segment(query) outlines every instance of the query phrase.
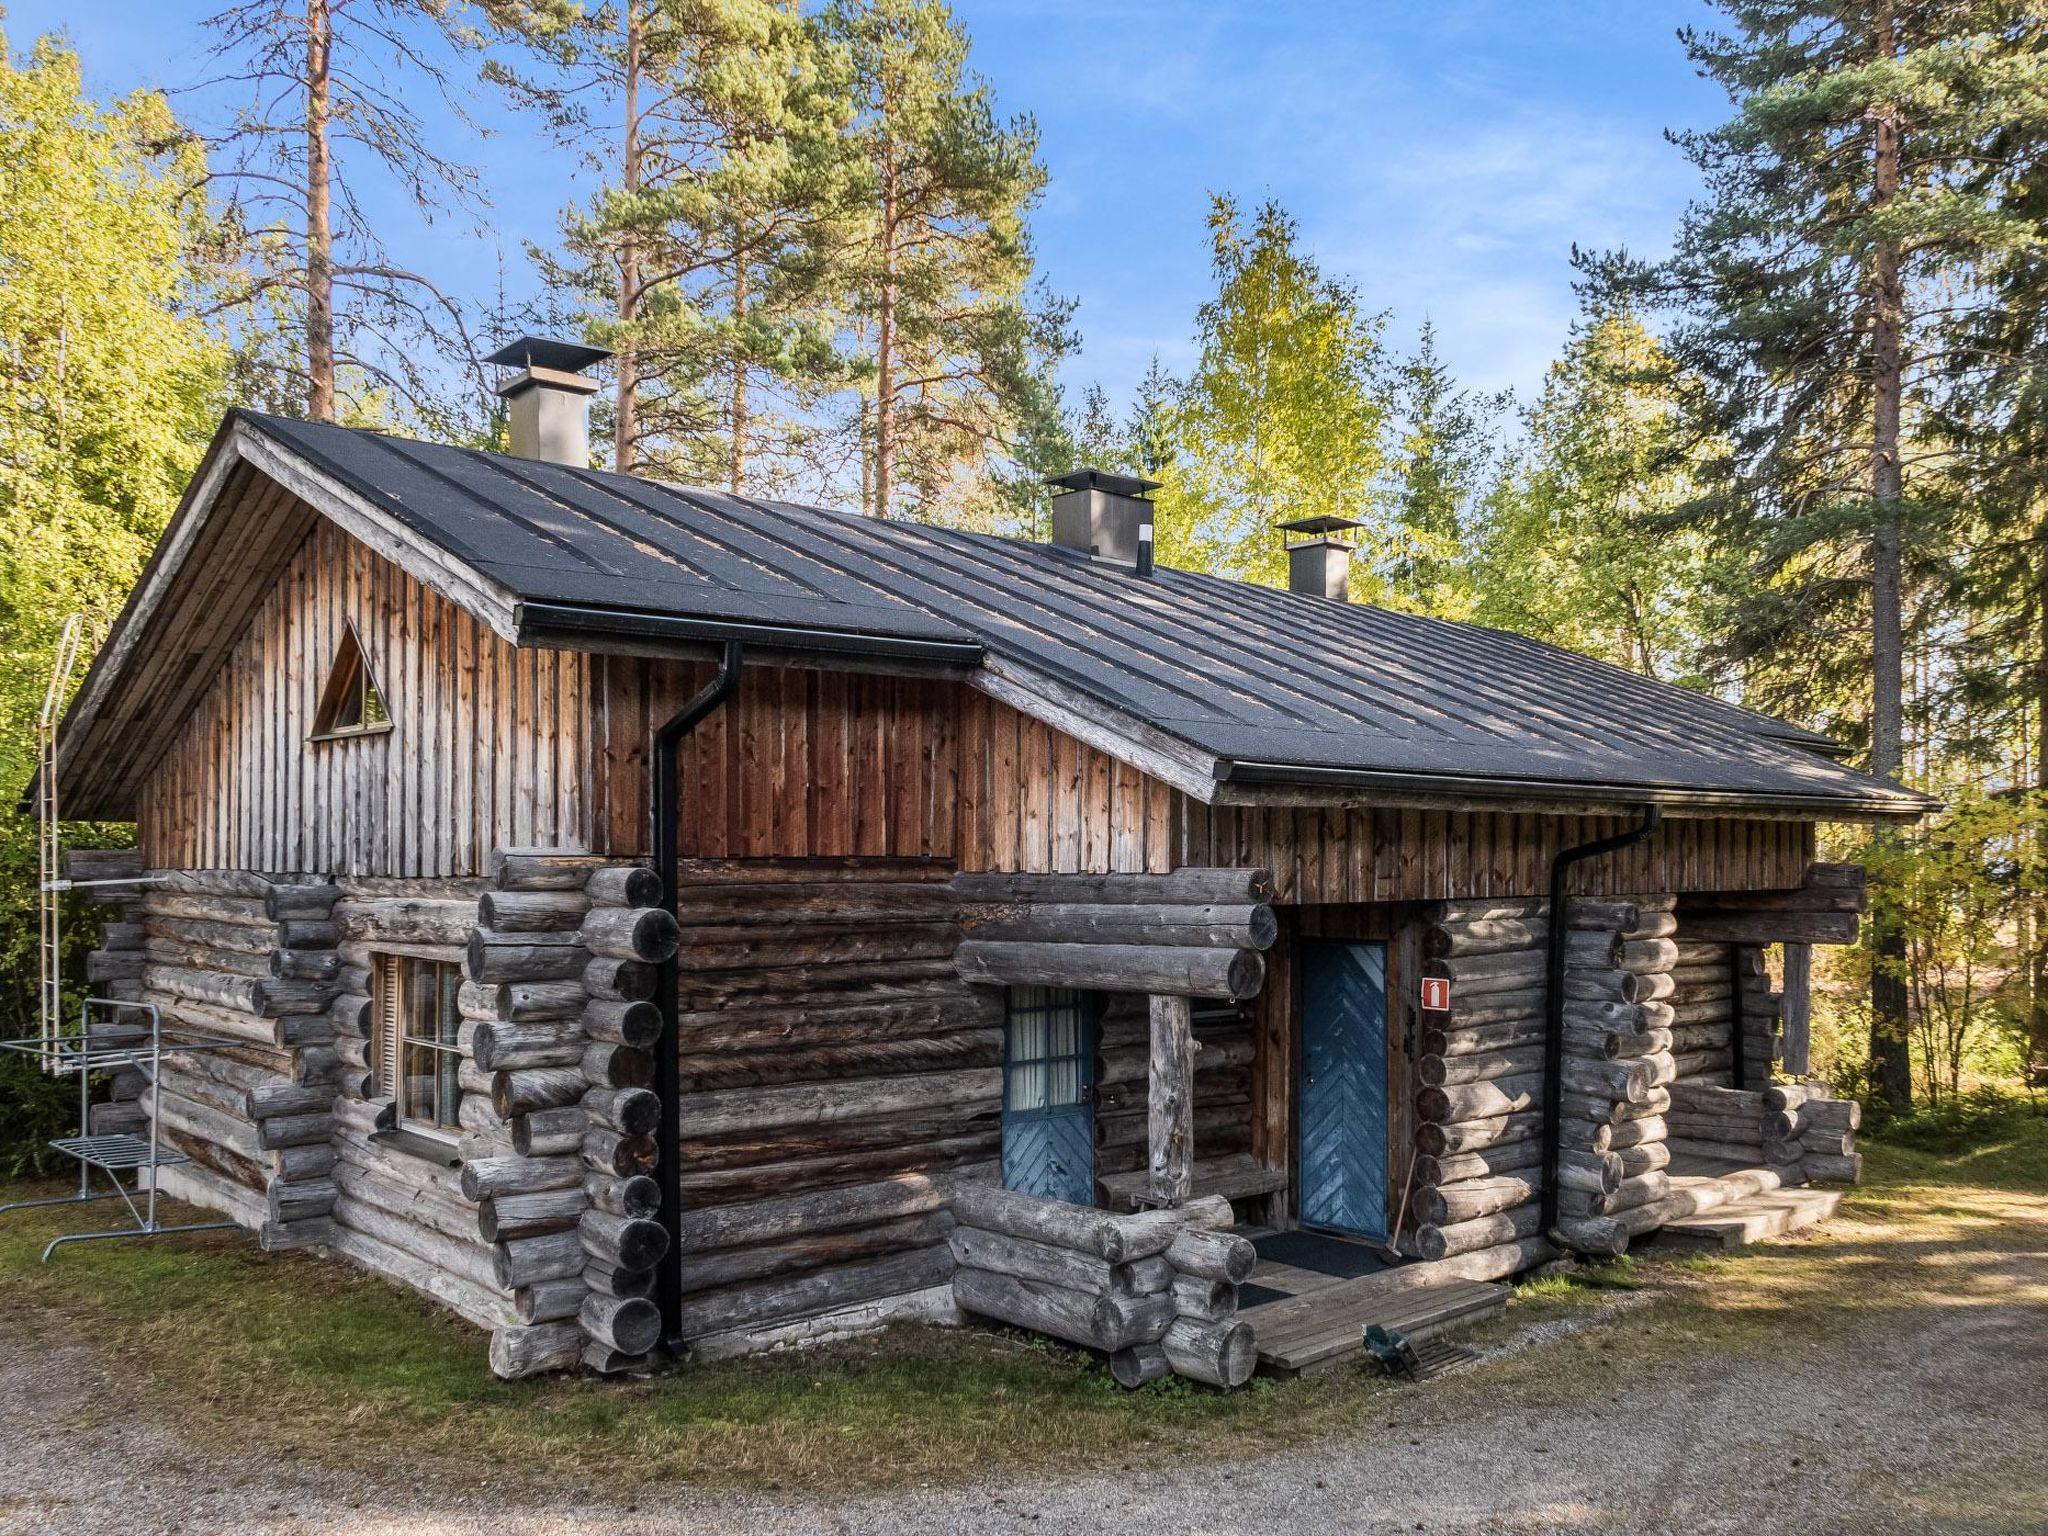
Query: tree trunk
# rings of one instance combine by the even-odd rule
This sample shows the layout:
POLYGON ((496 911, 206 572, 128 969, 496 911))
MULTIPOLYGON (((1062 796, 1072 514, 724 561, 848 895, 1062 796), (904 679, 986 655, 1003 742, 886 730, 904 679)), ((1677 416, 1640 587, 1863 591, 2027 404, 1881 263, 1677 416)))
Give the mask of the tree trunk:
POLYGON ((731 398, 728 467, 729 488, 735 496, 746 495, 749 448, 749 381, 746 352, 741 339, 749 294, 747 259, 735 230, 732 311, 735 333, 730 371, 731 398))
POLYGON ((328 0, 307 0, 306 197, 306 331, 309 419, 329 423, 335 418, 335 333, 333 303, 334 261, 331 221, 331 160, 329 136, 332 23, 328 0))
MULTIPOLYGON (((2033 915, 2033 940, 2026 1073, 2031 1084, 2048 1084, 2048 879, 2044 877, 2033 915)), ((2037 535, 2036 591, 2034 596, 2037 639, 2035 717, 2034 786, 2048 805, 2048 517, 2044 517, 2037 535)), ((2048 877, 2048 816, 2044 816, 2036 831, 2038 874, 2048 877)))
MULTIPOLYGON (((1871 270, 1873 429, 1871 473, 1874 519, 1872 534, 1872 645, 1871 772, 1884 779, 1898 776, 1902 765, 1903 654, 1900 424, 1903 386, 1902 345, 1904 294, 1899 253, 1889 239, 1879 240, 1871 270)), ((1870 1062, 1873 1093, 1896 1112, 1909 1111, 1913 1100, 1904 972, 1904 934, 1881 905, 1872 928, 1877 964, 1872 973, 1870 1062)), ((1897 108, 1889 105, 1878 113, 1874 124, 1873 211, 1881 210, 1896 198, 1901 186, 1902 135, 1897 108)), ((1889 59, 1897 52, 1894 15, 1888 5, 1878 13, 1875 53, 1889 59)))
MULTIPOLYGON (((881 235, 882 278, 878 298, 878 331, 875 406, 875 461, 873 499, 868 514, 880 518, 887 518, 893 489, 896 422, 894 392, 897 286, 898 185, 893 143, 885 138, 883 156, 881 235)), ((885 98, 884 113, 890 110, 885 98)))
MULTIPOLYGON (((615 361, 614 467, 620 473, 633 473, 637 463, 637 364, 632 328, 637 316, 637 302, 641 276, 637 242, 629 229, 622 239, 618 258, 619 274, 617 313, 619 329, 615 361)), ((637 196, 641 186, 642 152, 639 134, 639 96, 644 24, 637 0, 631 0, 624 15, 622 192, 629 201, 637 196)))

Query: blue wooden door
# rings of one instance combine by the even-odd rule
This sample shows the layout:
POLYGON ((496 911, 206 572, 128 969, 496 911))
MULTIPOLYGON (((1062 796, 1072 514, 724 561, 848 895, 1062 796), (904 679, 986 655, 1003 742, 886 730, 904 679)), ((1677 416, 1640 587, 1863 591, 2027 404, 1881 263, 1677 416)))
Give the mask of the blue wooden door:
POLYGON ((1301 1073, 1299 1161, 1300 1219, 1303 1224, 1378 1239, 1387 1237, 1387 1047, 1386 944, 1305 940, 1302 949, 1301 1073))
POLYGON ((1094 1205, 1093 1021, 1089 995, 1066 989, 1018 986, 1008 989, 1002 1134, 1003 1184, 1008 1189, 1083 1205, 1094 1205))

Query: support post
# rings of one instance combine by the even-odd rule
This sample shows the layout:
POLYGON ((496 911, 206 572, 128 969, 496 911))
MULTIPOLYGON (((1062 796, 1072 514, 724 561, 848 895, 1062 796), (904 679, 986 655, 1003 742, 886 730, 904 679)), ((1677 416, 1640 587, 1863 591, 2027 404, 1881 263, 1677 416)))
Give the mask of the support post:
POLYGON ((1186 996, 1154 995, 1150 999, 1150 1055, 1148 1087, 1149 1193, 1159 1206, 1180 1206, 1191 1197, 1192 1185, 1194 1092, 1194 1050, 1190 1001, 1186 996))
POLYGON ((1784 1036, 1783 1069, 1788 1076, 1803 1079, 1811 1072, 1811 944, 1787 941, 1783 945, 1782 1014, 1784 1036))

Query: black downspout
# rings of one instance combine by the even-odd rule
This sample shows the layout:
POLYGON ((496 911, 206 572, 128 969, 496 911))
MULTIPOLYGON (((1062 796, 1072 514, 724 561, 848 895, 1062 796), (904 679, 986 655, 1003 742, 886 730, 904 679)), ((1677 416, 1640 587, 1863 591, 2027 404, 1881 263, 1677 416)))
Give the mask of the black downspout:
POLYGON ((1549 920, 1546 953, 1544 1068, 1545 1106, 1541 1198, 1541 1233, 1549 1235, 1558 1222, 1558 1168, 1561 1150, 1563 1027, 1569 927, 1566 911, 1566 883, 1571 866, 1632 846, 1652 836, 1661 825, 1661 807, 1652 804, 1644 806, 1642 823, 1634 829, 1560 851, 1551 866, 1549 920))
MULTIPOLYGON (((656 1297, 661 1310, 663 1339, 673 1358, 683 1354, 680 1332, 681 1292, 679 1125, 675 1110, 679 1087, 679 956, 660 966, 657 996, 662 1026, 654 1060, 653 1086, 663 1109, 657 1129, 657 1178, 661 1195, 660 1218, 670 1238, 656 1269, 656 1297)), ((677 769, 678 746, 685 736, 736 692, 744 659, 743 642, 728 640, 724 645, 719 668, 712 680, 654 732, 651 751, 652 801, 652 864, 661 886, 663 908, 674 916, 678 908, 677 863, 679 787, 677 769)))

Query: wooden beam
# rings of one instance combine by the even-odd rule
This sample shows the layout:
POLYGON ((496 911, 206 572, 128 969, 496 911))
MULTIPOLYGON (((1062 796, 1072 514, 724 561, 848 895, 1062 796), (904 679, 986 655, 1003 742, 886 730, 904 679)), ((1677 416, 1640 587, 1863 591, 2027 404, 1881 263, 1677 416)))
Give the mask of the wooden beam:
POLYGON ((1680 912, 1680 934, 1684 940, 1704 940, 1755 945, 1791 943, 1850 945, 1858 942, 1859 918, 1856 913, 1769 910, 1687 909, 1680 912))
POLYGON ((1249 949, 1109 944, 1018 943, 965 941, 956 950, 955 963, 959 975, 970 983, 994 985, 1030 984, 1224 998, 1241 1000, 1257 994, 1265 973, 1261 954, 1249 949))
POLYGON ((1150 998, 1150 1055, 1148 1105, 1149 1180, 1152 1199, 1162 1206, 1177 1206, 1188 1200, 1192 1187, 1194 1096, 1194 1047, 1190 1001, 1186 996, 1155 995, 1150 998))
POLYGON ((1811 1069, 1811 945, 1803 942, 1788 942, 1783 945, 1784 967, 1782 995, 1783 1069, 1788 1076, 1804 1078, 1811 1069))

